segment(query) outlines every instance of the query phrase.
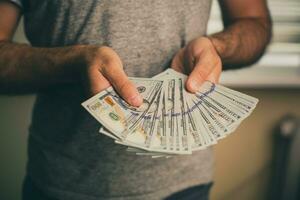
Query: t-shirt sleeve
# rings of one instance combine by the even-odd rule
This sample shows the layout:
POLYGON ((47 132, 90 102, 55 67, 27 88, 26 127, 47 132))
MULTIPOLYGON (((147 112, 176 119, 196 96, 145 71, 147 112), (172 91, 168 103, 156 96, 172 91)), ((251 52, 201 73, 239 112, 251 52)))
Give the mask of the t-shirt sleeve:
POLYGON ((13 3, 17 5, 21 8, 23 8, 22 0, 8 0, 8 1, 13 3))

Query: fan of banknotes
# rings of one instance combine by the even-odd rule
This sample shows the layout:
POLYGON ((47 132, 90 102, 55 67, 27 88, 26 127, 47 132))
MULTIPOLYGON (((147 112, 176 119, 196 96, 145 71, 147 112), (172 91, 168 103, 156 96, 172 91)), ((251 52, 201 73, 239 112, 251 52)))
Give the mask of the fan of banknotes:
POLYGON ((133 107, 128 104, 110 87, 82 103, 85 109, 97 120, 102 124, 99 132, 115 140, 115 143, 128 146, 127 150, 138 155, 148 155, 154 158, 163 156, 167 157, 175 155, 190 154, 194 151, 201 150, 217 143, 217 141, 227 136, 234 131, 245 118, 248 117, 255 107, 258 101, 256 98, 208 81, 205 82, 197 93, 193 94, 186 91, 184 86, 187 76, 171 69, 170 68, 152 78, 129 78, 136 86, 143 99, 143 104, 139 107, 133 107))

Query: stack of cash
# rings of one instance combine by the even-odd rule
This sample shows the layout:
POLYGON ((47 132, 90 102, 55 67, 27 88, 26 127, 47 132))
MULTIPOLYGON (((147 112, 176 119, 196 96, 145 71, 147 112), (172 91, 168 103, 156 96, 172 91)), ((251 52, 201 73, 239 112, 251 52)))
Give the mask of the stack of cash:
POLYGON ((205 149, 209 146, 216 144, 218 140, 224 138, 235 130, 243 120, 250 115, 257 103, 258 99, 211 82, 207 81, 202 85, 200 90, 194 94, 187 92, 184 85, 187 76, 170 69, 168 69, 152 78, 130 78, 143 98, 143 104, 139 107, 133 107, 126 103, 115 91, 112 87, 103 91, 82 103, 85 109, 97 120, 102 124, 99 132, 114 139, 116 143, 128 146, 128 151, 133 152, 139 155, 148 155, 155 157, 190 154, 194 151, 205 149))

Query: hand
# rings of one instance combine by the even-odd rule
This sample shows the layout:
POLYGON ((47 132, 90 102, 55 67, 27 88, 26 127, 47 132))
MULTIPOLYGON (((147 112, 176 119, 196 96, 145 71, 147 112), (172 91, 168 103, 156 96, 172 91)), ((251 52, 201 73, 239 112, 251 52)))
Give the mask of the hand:
POLYGON ((175 56, 172 61, 171 67, 175 70, 189 75, 189 76, 186 82, 186 86, 187 90, 193 93, 199 90, 203 82, 207 80, 216 83, 218 82, 222 69, 222 63, 220 58, 214 46, 209 38, 205 37, 201 37, 192 41, 185 47, 179 50, 179 51, 175 56))
POLYGON ((84 77, 84 82, 88 91, 92 96, 112 85, 121 97, 128 103, 132 105, 137 107, 141 105, 143 100, 133 83, 129 80, 123 69, 122 63, 119 57, 115 51, 108 47, 85 46, 85 57, 84 77))

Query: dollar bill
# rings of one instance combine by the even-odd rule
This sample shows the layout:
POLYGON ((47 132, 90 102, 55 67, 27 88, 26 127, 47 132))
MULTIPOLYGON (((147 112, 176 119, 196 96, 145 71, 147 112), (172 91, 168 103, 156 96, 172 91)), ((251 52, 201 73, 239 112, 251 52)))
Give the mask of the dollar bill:
POLYGON ((106 89, 93 97, 82 103, 83 107, 103 125, 111 132, 117 137, 122 140, 126 139, 127 135, 137 129, 139 125, 145 117, 151 105, 160 91, 163 81, 147 79, 139 79, 131 78, 143 98, 143 103, 139 108, 131 106, 122 99, 115 91, 112 87, 106 89))
POLYGON ((152 78, 129 78, 136 86, 143 99, 143 104, 139 107, 133 107, 128 104, 110 87, 84 102, 82 104, 94 118, 98 120, 102 126, 98 132, 113 139, 115 143, 126 146, 129 153, 133 153, 142 156, 149 156, 153 158, 168 158, 178 155, 190 154, 194 151, 202 150, 216 143, 230 134, 239 126, 242 121, 250 115, 258 103, 258 99, 215 83, 205 81, 196 93, 190 93, 185 88, 185 84, 187 76, 172 69, 168 69, 152 78))

